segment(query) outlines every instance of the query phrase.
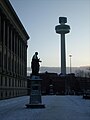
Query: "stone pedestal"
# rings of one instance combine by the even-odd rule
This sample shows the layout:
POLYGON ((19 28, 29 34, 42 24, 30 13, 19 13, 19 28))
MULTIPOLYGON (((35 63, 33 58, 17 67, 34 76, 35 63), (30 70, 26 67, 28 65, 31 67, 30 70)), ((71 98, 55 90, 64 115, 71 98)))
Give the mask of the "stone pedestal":
POLYGON ((29 108, 45 108, 45 106, 46 105, 42 104, 41 91, 41 84, 42 78, 41 80, 39 76, 32 76, 31 81, 31 86, 30 99, 29 104, 26 104, 26 107, 29 108))

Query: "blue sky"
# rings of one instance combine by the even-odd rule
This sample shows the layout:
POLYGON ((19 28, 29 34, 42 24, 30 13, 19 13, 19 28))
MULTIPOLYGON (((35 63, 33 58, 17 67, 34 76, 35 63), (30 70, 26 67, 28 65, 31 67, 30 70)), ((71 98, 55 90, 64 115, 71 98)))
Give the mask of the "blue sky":
POLYGON ((61 62, 61 58, 60 47, 61 49, 60 42, 60 37, 55 31, 55 26, 59 24, 59 17, 63 17, 63 16, 67 17, 67 24, 70 25, 71 31, 70 29, 70 33, 66 35, 66 41, 65 39, 66 45, 66 64, 68 67, 70 62, 69 55, 72 54, 72 66, 74 67, 85 66, 89 65, 90 67, 90 0, 10 0, 11 3, 13 7, 21 21, 26 30, 30 37, 29 41, 28 42, 27 61, 27 66, 30 66, 31 59, 35 51, 38 51, 39 53, 39 57, 40 57, 42 61, 41 66, 56 67, 60 66, 61 62))

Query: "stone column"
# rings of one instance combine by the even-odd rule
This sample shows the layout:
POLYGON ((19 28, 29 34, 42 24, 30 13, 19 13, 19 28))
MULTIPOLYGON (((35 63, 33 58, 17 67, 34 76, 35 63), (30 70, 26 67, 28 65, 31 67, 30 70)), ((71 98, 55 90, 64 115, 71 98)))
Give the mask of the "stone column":
POLYGON ((0 14, 0 45, 2 41, 1 38, 1 12, 0 14))
POLYGON ((19 56, 18 54, 19 62, 19 76, 20 74, 20 38, 19 40, 19 49, 18 47, 19 51, 19 56))
POLYGON ((18 73, 18 42, 19 38, 18 40, 18 34, 17 37, 16 42, 17 40, 16 44, 17 42, 17 48, 16 52, 17 58, 17 75, 18 73))
POLYGON ((12 61, 13 56, 12 52, 13 54, 12 49, 12 25, 11 28, 11 74, 12 72, 12 66, 13 68, 12 61))
POLYGON ((16 75, 18 74, 18 65, 17 67, 18 62, 17 49, 17 44, 18 34, 16 32, 15 39, 15 63, 16 75))
POLYGON ((19 76, 19 67, 20 69, 19 65, 20 61, 19 63, 19 35, 17 38, 17 73, 19 76))
POLYGON ((5 71, 4 66, 4 62, 5 58, 4 60, 5 47, 5 20, 3 15, 2 20, 2 67, 3 73, 5 71))
POLYGON ((23 75, 23 41, 22 43, 22 77, 23 75))
POLYGON ((9 71, 11 75, 12 69, 12 27, 10 23, 9 26, 9 71))
POLYGON ((17 37, 17 68, 18 72, 17 72, 19 75, 19 37, 17 37))
POLYGON ((22 41, 21 51, 21 55, 22 63, 22 73, 21 71, 23 77, 23 39, 22 41))
POLYGON ((4 33, 5 31, 4 36, 5 34, 4 39, 4 67, 6 73, 7 71, 7 60, 8 54, 7 41, 7 35, 8 37, 7 32, 8 28, 7 30, 8 27, 7 26, 8 22, 6 16, 4 19, 5 23, 5 24, 4 30, 5 29, 4 33))
POLYGON ((14 60, 15 64, 15 75, 17 71, 16 72, 17 66, 16 67, 17 64, 17 54, 16 56, 17 48, 17 42, 16 44, 17 40, 17 33, 15 31, 15 62, 14 60))
POLYGON ((9 58, 9 20, 7 20, 7 68, 7 72, 9 72, 8 68, 9 64, 8 65, 9 61, 8 62, 9 58))
POLYGON ((25 43, 24 45, 24 52, 23 50, 24 54, 24 78, 25 76, 25 56, 26 58, 25 53, 25 43))
POLYGON ((21 52, 22 48, 22 40, 20 38, 20 62, 21 60, 20 65, 20 75, 22 75, 22 50, 21 52))
POLYGON ((24 78, 24 43, 23 41, 22 48, 22 61, 23 67, 22 70, 23 68, 22 74, 24 78))
POLYGON ((27 46, 25 44, 25 78, 27 75, 27 46))
POLYGON ((0 14, 0 72, 2 69, 2 41, 1 38, 2 40, 1 35, 1 12, 0 14))
POLYGON ((22 69, 22 55, 21 50, 22 45, 21 41, 22 42, 20 37, 20 75, 21 77, 22 69))

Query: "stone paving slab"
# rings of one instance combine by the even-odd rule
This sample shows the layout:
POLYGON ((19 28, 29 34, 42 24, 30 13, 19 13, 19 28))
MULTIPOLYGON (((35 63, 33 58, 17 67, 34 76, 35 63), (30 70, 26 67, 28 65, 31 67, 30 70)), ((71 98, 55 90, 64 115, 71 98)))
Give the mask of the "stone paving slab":
POLYGON ((82 96, 59 96, 53 95, 55 96, 42 96, 42 103, 46 105, 44 106, 47 108, 39 109, 27 109, 25 105, 26 104, 29 102, 29 96, 26 96, 15 98, 5 100, 1 100, 0 103, 0 120, 52 120, 50 119, 55 120, 90 120, 90 100, 86 100, 82 99, 82 96))

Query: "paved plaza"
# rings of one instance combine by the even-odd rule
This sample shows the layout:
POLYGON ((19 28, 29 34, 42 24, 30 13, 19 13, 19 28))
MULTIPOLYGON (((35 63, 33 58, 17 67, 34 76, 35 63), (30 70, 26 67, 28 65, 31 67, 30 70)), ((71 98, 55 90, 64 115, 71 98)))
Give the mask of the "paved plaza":
POLYGON ((45 104, 46 108, 40 109, 28 109, 24 106, 29 102, 29 96, 26 96, 14 98, 5 100, 1 100, 0 103, 0 120, 90 120, 90 100, 88 100, 82 99, 82 96, 59 96, 53 95, 55 96, 42 96, 42 103, 45 104))

